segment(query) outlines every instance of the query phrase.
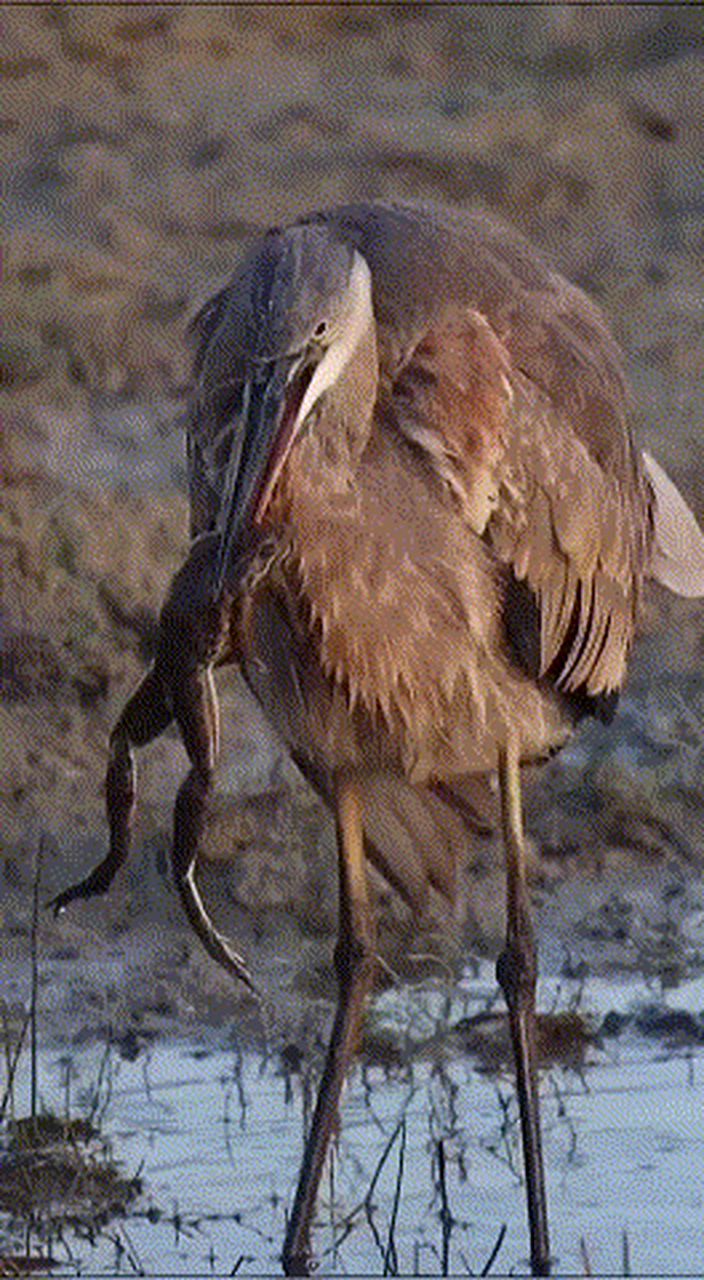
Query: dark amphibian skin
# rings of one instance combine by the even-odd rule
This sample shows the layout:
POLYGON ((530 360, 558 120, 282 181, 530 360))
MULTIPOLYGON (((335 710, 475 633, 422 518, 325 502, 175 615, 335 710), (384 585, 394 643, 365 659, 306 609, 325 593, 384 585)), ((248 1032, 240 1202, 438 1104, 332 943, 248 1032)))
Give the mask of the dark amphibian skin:
MULTIPOLYGON (((129 700, 112 732, 106 783, 106 802, 111 844, 106 858, 82 881, 59 894, 51 904, 56 914, 76 900, 105 893, 128 856, 136 803, 136 771, 133 751, 160 736, 174 720, 178 725, 191 766, 175 802, 172 854, 173 879, 189 921, 209 954, 230 973, 254 991, 255 987, 244 960, 215 928, 204 907, 193 873, 219 748, 219 710, 212 669, 236 658, 233 630, 241 592, 239 579, 233 591, 225 587, 216 599, 213 592, 220 539, 209 532, 195 539, 185 562, 175 576, 160 614, 154 664, 129 700)), ((251 538, 248 552, 233 556, 231 569, 245 580, 258 554, 251 538)))

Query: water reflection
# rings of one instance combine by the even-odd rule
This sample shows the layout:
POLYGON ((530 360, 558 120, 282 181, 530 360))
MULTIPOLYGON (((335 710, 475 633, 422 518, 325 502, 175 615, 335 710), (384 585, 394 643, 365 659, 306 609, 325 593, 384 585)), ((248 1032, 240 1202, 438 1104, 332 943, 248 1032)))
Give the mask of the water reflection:
MULTIPOLYGON (((41 1052, 39 1088, 43 1108, 97 1116, 123 1174, 141 1176, 144 1195, 101 1229, 64 1228, 53 1234, 54 1273, 275 1274, 302 1147, 304 1082, 295 1057, 235 1046, 238 1028, 231 1026, 220 1044, 182 1040, 154 1045, 128 1057, 98 1041, 79 1050, 41 1052)), ((394 1060, 373 1058, 354 1074, 345 1096, 341 1133, 321 1193, 315 1242, 321 1275, 481 1273, 486 1268, 528 1274, 523 1188, 520 1184, 516 1106, 508 1063, 500 1053, 467 1052, 467 1027, 478 1028, 494 986, 489 964, 464 981, 452 999, 442 988, 387 993, 376 1002, 371 1031, 389 1041, 403 1032, 405 1049, 394 1060), (437 1028, 443 1017, 455 1030, 443 1036, 437 1028)), ((552 1234, 561 1273, 612 1272, 697 1272, 704 1249, 704 1049, 701 1038, 704 979, 693 979, 668 994, 668 1010, 661 1009, 644 979, 542 987, 542 1006, 580 999, 582 1027, 593 1028, 580 1059, 567 1068, 554 1059, 542 1075, 543 1116, 552 1234)), ((18 1115, 28 1104, 28 1081, 21 1063, 13 1095, 18 1115)), ((1 1252, 12 1252, 13 1233, 6 1214, 1 1252)))

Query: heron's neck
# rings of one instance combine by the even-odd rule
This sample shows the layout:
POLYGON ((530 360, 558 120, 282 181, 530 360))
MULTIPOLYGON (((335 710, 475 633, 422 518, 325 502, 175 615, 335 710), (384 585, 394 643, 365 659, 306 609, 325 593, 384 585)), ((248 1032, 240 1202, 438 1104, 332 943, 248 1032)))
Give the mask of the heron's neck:
POLYGON ((363 332, 353 355, 342 370, 334 386, 327 391, 312 411, 306 424, 293 444, 270 508, 270 518, 285 540, 294 539, 300 523, 315 520, 316 511, 323 512, 354 502, 355 477, 372 429, 378 382, 378 373, 374 330, 371 324, 363 332))
POLYGON ((334 469, 346 468, 354 473, 367 444, 371 431, 379 381, 378 363, 374 322, 372 316, 361 334, 355 348, 325 400, 311 429, 319 444, 323 454, 328 457, 334 469))

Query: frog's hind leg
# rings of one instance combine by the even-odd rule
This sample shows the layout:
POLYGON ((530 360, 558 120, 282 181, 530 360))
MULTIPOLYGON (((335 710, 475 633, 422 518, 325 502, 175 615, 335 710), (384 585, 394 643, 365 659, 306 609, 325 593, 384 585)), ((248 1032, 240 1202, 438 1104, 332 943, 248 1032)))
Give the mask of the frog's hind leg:
POLYGON ((164 732, 173 719, 174 713, 156 669, 152 668, 129 700, 117 722, 110 737, 109 760, 105 783, 107 812, 110 834, 109 853, 87 877, 58 894, 48 905, 56 916, 72 902, 105 893, 111 885, 116 874, 128 857, 135 810, 136 790, 136 772, 133 749, 147 744, 164 732))
POLYGON ((182 677, 174 694, 174 711, 192 767, 179 791, 175 805, 172 862, 174 881, 188 920, 209 955, 228 972, 241 981, 257 996, 257 989, 244 961, 224 936, 214 927, 201 898, 195 878, 195 868, 199 842, 203 831, 218 748, 218 703, 210 667, 198 667, 182 677))

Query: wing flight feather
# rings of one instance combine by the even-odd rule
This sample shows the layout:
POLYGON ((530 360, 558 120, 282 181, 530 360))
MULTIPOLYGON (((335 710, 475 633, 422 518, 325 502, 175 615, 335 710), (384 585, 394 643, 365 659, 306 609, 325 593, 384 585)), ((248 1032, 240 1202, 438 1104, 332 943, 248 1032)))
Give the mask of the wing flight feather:
MULTIPOLYGON (((465 517, 516 577, 527 581, 537 601, 540 615, 540 675, 567 692, 584 688, 591 696, 610 691, 620 684, 636 616, 641 581, 648 569, 652 531, 651 492, 637 451, 623 447, 625 424, 618 419, 619 449, 594 448, 593 440, 603 442, 620 408, 603 400, 604 422, 598 420, 599 399, 588 393, 583 399, 584 423, 577 398, 562 398, 558 409, 549 393, 515 366, 509 344, 501 340, 482 315, 468 307, 452 305, 436 318, 399 374, 393 389, 397 422, 408 438, 425 451, 435 471, 459 500, 465 517)), ((523 349, 531 344, 522 334, 523 349)))

